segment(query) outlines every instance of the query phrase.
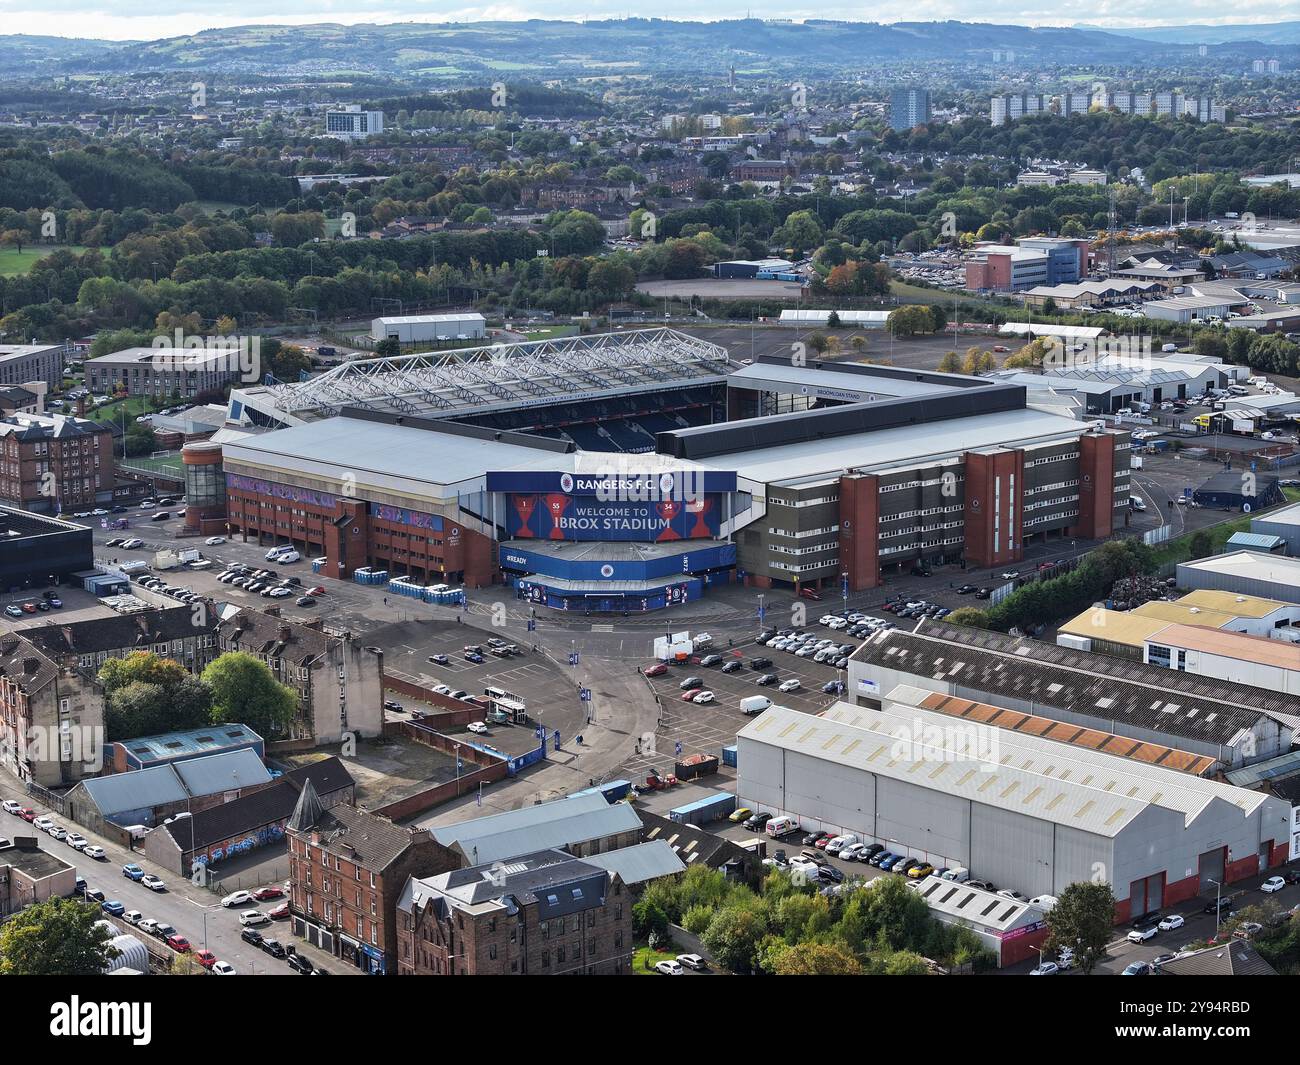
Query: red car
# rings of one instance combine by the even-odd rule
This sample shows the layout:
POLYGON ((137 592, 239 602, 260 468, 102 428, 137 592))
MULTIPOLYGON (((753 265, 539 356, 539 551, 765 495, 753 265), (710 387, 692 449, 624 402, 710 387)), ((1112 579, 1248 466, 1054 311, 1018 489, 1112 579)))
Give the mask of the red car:
POLYGON ((24 613, 33 614, 37 613, 38 609, 34 602, 25 602, 20 605, 24 613))
POLYGON ((668 672, 668 666, 664 663, 660 662, 645 669, 643 674, 647 677, 653 677, 660 676, 668 672))
POLYGON ((194 956, 201 966, 206 969, 211 969, 217 960, 215 954, 207 950, 199 950, 194 956))
POLYGON ((327 595, 327 590, 322 586, 317 586, 308 590, 306 594, 316 597, 327 595))
POLYGON ((268 912, 268 916, 274 920, 280 920, 287 919, 290 915, 290 905, 287 901, 268 912))
POLYGON ((271 885, 257 890, 252 893, 252 897, 259 901, 263 901, 280 898, 284 897, 284 891, 278 886, 271 885))
POLYGON ((684 692, 681 697, 682 701, 692 701, 699 693, 705 689, 701 688, 693 688, 684 692))
POLYGON ((178 953, 188 953, 191 949, 191 945, 187 938, 177 933, 167 936, 165 940, 166 944, 178 953))
POLYGON ((33 808, 23 808, 19 813, 20 817, 25 821, 30 823, 34 821, 38 813, 33 808))

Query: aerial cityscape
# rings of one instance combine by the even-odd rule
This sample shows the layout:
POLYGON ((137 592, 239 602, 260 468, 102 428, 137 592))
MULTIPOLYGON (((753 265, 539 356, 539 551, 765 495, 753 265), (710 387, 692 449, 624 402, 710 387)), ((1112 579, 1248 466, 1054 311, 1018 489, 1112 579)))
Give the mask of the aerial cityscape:
MULTIPOLYGON (((310 4, 129 16, 67 0, 50 11, 11 11, 0 51, 0 975, 714 975, 970 976, 1097 978, 1300 974, 1300 25, 1279 8, 1135 7, 1110 23, 1071 3, 1049 25, 1001 6, 933 5, 869 17, 845 10, 530 11, 497 22, 400 3, 327 22, 310 4)), ((51 1035, 151 1037, 95 1012, 93 982, 49 1021, 51 1035)), ((1124 1031, 1133 1037, 1247 1038, 1240 1018, 1184 1016, 1189 1031, 1124 1031)))

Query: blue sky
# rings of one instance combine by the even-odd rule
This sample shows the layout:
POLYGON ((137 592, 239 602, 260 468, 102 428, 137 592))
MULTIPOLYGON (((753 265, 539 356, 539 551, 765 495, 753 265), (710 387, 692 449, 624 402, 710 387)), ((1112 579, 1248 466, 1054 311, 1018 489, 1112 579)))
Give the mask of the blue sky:
POLYGON ((812 5, 805 0, 761 0, 731 4, 694 0, 655 0, 653 4, 609 3, 604 0, 509 0, 503 3, 468 4, 422 0, 272 0, 258 4, 247 0, 174 0, 169 5, 144 4, 138 12, 124 11, 120 0, 0 0, 0 32, 42 35, 90 37, 114 40, 149 39, 194 33, 204 29, 259 23, 367 22, 520 20, 531 18, 617 17, 628 14, 685 19, 719 19, 745 16, 793 18, 839 18, 885 22, 953 19, 1031 25, 1068 25, 1083 23, 1121 30, 1125 27, 1282 21, 1287 18, 1286 5, 1243 0, 1228 6, 1220 0, 1185 0, 1173 6, 1165 0, 993 0, 891 0, 872 6, 836 2, 812 5))

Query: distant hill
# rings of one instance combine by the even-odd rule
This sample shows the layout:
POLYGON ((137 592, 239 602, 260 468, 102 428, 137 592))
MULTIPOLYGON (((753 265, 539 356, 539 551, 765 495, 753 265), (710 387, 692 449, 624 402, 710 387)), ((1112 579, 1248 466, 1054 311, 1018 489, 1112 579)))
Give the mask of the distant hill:
POLYGON ((425 79, 488 71, 509 78, 513 72, 529 75, 664 69, 716 70, 723 56, 745 69, 860 68, 866 60, 986 57, 995 48, 1011 48, 1026 60, 1078 62, 1141 60, 1151 63, 1186 56, 1186 46, 1172 41, 1153 51, 1152 40, 1090 28, 1017 26, 954 22, 880 24, 818 20, 796 23, 751 19, 704 23, 645 19, 576 22, 549 21, 371 25, 245 26, 152 41, 122 43, 48 38, 1 37, 0 72, 13 76, 94 71, 198 71, 207 69, 236 74, 302 75, 316 73, 378 74, 425 79))
MULTIPOLYGON (((1258 42, 1265 45, 1300 45, 1300 22, 1216 25, 1188 25, 1124 30, 1127 36, 1164 43, 1187 44, 1219 44, 1245 42, 1258 42)), ((1077 29, 1095 31, 1100 28, 1082 24, 1077 29)))

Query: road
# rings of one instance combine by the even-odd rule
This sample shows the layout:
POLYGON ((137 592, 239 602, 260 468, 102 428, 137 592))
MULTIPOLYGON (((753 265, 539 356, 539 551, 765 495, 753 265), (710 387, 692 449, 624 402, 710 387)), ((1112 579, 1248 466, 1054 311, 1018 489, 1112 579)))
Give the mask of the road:
MULTIPOLYGON (((195 950, 208 949, 235 967, 238 974, 294 974, 284 961, 276 959, 240 939, 239 909, 222 909, 219 896, 151 863, 143 854, 129 851, 76 825, 37 801, 6 775, 0 779, 0 798, 12 799, 50 817, 65 828, 74 827, 91 842, 105 848, 106 860, 94 860, 43 833, 16 816, 0 814, 0 834, 11 839, 18 835, 35 835, 42 849, 75 866, 90 888, 103 891, 107 900, 120 900, 127 910, 140 910, 146 917, 170 924, 187 937, 195 950), (163 880, 168 890, 159 894, 122 875, 123 864, 134 863, 163 880)), ((297 950, 333 974, 360 973, 345 963, 291 936, 287 919, 260 927, 263 934, 297 950)), ((284 899, 244 906, 269 911, 284 899)))

